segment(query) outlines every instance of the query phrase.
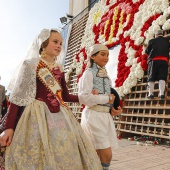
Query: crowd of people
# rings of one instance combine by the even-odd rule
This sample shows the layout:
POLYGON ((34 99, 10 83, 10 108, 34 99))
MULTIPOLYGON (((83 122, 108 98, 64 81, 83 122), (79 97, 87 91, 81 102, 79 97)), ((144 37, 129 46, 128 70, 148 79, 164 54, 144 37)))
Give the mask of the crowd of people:
MULTIPOLYGON (((1 114, 5 121, 1 122, 2 132, 0 135, 0 143, 1 147, 6 147, 5 156, 5 169, 21 169, 54 170, 109 170, 110 163, 112 158, 112 148, 118 146, 116 132, 113 117, 122 113, 119 96, 116 91, 112 88, 110 79, 105 68, 109 58, 109 50, 104 44, 95 44, 89 48, 87 68, 80 79, 78 86, 78 95, 69 94, 65 80, 63 67, 59 63, 57 59, 63 47, 63 40, 59 31, 55 29, 43 29, 34 40, 22 63, 17 67, 18 73, 14 75, 10 84, 12 88, 9 100, 5 92, 4 86, 0 85, 0 92, 1 114), (71 110, 64 102, 79 102, 85 105, 82 114, 81 124, 78 123, 71 110)), ((162 36, 162 32, 158 31, 155 39, 149 41, 149 45, 146 49, 146 53, 149 54, 148 61, 149 100, 153 98, 153 93, 154 81, 158 80, 160 88, 160 98, 164 99, 165 82, 167 77, 167 63, 169 56, 169 41, 162 36)))

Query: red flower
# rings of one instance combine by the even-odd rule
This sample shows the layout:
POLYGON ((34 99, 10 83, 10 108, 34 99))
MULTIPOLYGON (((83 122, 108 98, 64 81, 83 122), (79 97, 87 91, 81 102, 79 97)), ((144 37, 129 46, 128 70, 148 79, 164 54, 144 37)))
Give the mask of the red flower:
POLYGON ((141 64, 141 68, 142 67, 144 71, 146 71, 148 66, 147 65, 147 60, 142 60, 141 64))
POLYGON ((155 145, 159 144, 157 143, 159 142, 155 140, 153 143, 155 145))
POLYGON ((122 137, 119 135, 117 138, 120 140, 122 137))

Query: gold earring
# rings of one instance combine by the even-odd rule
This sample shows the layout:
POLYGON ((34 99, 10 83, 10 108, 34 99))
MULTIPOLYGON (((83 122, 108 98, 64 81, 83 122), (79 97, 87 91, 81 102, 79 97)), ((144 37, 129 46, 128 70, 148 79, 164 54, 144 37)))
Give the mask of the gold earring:
POLYGON ((43 58, 46 58, 47 57, 46 52, 44 47, 41 53, 41 57, 43 58))

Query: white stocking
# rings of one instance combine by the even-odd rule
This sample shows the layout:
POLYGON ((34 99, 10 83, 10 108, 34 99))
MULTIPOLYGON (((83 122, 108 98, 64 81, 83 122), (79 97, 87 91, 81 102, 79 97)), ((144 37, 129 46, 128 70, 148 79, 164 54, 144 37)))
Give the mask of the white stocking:
POLYGON ((149 88, 149 95, 153 94, 151 95, 153 95, 154 86, 154 82, 148 82, 149 88))
POLYGON ((165 87, 165 81, 163 80, 159 80, 159 87, 160 95, 164 95, 165 87))

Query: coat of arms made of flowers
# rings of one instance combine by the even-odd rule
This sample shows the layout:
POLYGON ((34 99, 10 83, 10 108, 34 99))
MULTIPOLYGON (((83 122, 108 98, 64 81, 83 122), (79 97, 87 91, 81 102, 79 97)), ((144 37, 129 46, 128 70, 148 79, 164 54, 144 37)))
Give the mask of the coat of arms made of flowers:
POLYGON ((88 58, 88 48, 96 43, 101 43, 106 45, 109 49, 120 45, 120 51, 118 56, 115 60, 117 67, 117 76, 115 80, 111 80, 115 82, 115 88, 121 97, 131 92, 131 88, 136 85, 138 79, 141 79, 144 75, 144 71, 147 70, 147 56, 144 52, 149 40, 153 38, 155 31, 161 29, 166 30, 170 29, 170 19, 167 18, 170 14, 169 0, 101 0, 95 4, 93 8, 90 10, 88 19, 86 24, 84 36, 82 37, 81 44, 81 48, 74 58, 73 62, 66 74, 66 80, 68 82, 69 76, 73 69, 76 69, 76 73, 78 77, 77 79, 77 83, 85 69, 88 58))

